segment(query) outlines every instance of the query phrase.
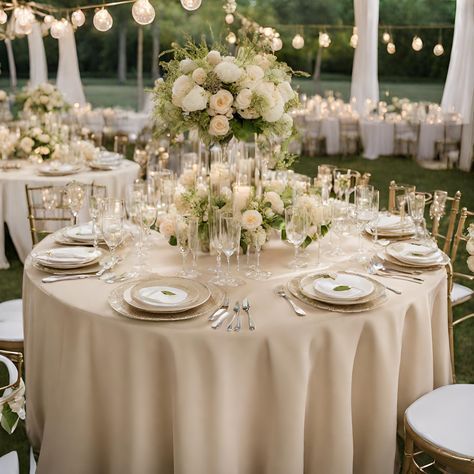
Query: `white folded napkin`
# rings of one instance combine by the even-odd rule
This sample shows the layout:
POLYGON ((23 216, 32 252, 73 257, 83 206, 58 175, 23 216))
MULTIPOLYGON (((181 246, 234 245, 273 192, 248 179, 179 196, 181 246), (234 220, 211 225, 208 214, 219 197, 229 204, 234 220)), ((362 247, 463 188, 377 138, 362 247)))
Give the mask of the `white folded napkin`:
POLYGON ((63 263, 74 262, 84 262, 90 260, 92 260, 97 257, 97 252, 93 249, 88 249, 78 247, 80 248, 67 248, 53 249, 49 250, 37 255, 37 259, 52 262, 59 262, 63 263))
POLYGON ((186 300, 188 294, 183 290, 178 288, 165 286, 153 286, 149 287, 141 288, 138 292, 138 298, 147 303, 155 304, 159 304, 176 305, 181 303, 186 300))

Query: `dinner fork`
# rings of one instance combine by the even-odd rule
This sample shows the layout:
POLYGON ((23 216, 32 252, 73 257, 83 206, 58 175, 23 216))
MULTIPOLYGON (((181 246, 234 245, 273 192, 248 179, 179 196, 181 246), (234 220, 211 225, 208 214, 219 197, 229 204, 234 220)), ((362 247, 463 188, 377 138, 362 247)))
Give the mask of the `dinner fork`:
POLYGON ((404 281, 412 282, 413 283, 422 284, 424 280, 422 279, 406 275, 399 275, 392 273, 382 271, 377 264, 369 264, 367 267, 367 272, 372 275, 376 275, 382 277, 396 279, 404 281))
POLYGON ((216 320, 229 309, 229 298, 227 294, 226 293, 224 300, 221 307, 217 309, 214 313, 211 314, 208 318, 209 321, 214 321, 216 320))
POLYGON ((240 310, 240 305, 239 301, 236 301, 233 310, 234 313, 230 322, 227 326, 226 329, 228 331, 232 331, 235 318, 239 316, 240 310))
POLYGON ((102 267, 102 269, 95 273, 66 274, 55 274, 51 276, 43 278, 42 281, 44 283, 50 283, 54 282, 81 279, 85 279, 89 278, 100 277, 107 271, 111 269, 112 264, 107 264, 102 267))
POLYGON ((242 308, 247 314, 248 318, 248 322, 249 330, 252 331, 256 329, 256 327, 253 319, 250 315, 250 311, 249 313, 250 308, 250 304, 248 298, 245 298, 243 301, 242 308))

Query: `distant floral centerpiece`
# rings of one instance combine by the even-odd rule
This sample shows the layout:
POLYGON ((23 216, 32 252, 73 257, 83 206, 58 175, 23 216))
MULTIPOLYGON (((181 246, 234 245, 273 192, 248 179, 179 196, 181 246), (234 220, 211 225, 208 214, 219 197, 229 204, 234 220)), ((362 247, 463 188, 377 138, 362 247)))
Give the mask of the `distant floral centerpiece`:
POLYGON ((28 158, 36 162, 40 162, 47 159, 59 157, 58 152, 59 154, 61 140, 57 135, 44 128, 38 127, 33 127, 23 131, 21 136, 16 145, 16 150, 15 155, 19 158, 28 158))
POLYGON ((62 93, 54 86, 48 83, 43 83, 33 89, 26 89, 16 97, 19 103, 23 102, 23 110, 34 114, 41 115, 48 113, 60 113, 65 111, 70 107, 65 101, 62 93))
POLYGON ((267 139, 289 140, 293 133, 293 122, 290 112, 298 106, 298 96, 291 86, 292 70, 285 63, 278 61, 275 55, 263 51, 255 44, 248 42, 239 48, 236 56, 226 55, 223 48, 209 49, 205 43, 197 45, 189 40, 185 47, 174 47, 174 59, 162 64, 166 74, 166 79, 159 79, 156 83, 154 91, 155 113, 158 134, 169 134, 173 137, 191 129, 197 129, 202 140, 209 145, 215 143, 226 143, 234 137, 239 140, 247 140, 255 135, 267 139))

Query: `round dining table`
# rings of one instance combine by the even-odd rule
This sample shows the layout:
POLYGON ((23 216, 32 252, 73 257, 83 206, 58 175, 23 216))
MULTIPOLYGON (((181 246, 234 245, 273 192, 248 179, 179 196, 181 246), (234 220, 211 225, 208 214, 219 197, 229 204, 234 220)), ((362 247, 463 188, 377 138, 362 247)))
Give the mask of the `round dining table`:
POLYGON ((394 151, 394 144, 395 124, 389 121, 377 119, 360 119, 360 125, 361 139, 363 147, 363 157, 371 160, 376 159, 380 156, 386 156, 393 155, 394 151))
MULTIPOLYGON (((96 278, 43 284, 46 274, 33 267, 30 256, 25 263, 23 290, 26 371, 27 377, 27 433, 34 448, 40 451, 37 474, 152 474, 255 474, 342 473, 393 474, 397 453, 396 431, 401 429, 405 409, 423 394, 451 382, 447 321, 447 281, 445 269, 422 273, 423 284, 375 277, 378 281, 401 291, 401 296, 388 291, 384 305, 366 312, 347 314, 318 309, 299 301, 307 316, 297 316, 275 289, 297 275, 310 271, 316 252, 309 246, 306 269, 292 270, 287 266, 294 250, 277 239, 270 241, 262 253, 262 266, 273 273, 267 281, 245 279, 245 258, 241 257, 243 286, 226 289, 232 307, 246 297, 257 329, 250 332, 245 314, 241 332, 212 329, 206 316, 189 320, 165 322, 132 320, 115 312, 108 303, 110 292, 120 284, 109 284, 96 278)), ((155 274, 173 276, 180 270, 180 254, 160 236, 155 236, 147 260, 155 274)), ((208 282, 215 257, 202 254, 198 260, 201 282, 208 282)), ((129 270, 134 260, 134 247, 130 244, 116 273, 129 270)), ((352 259, 332 264, 329 272, 342 268, 363 271, 352 259)), ((345 237, 342 248, 350 255, 358 248, 356 236, 345 237)), ((34 248, 40 250, 56 246, 51 235, 34 248)), ((327 237, 322 246, 323 260, 330 262, 327 237)))
POLYGON ((22 160, 17 162, 21 165, 19 169, 0 170, 0 269, 8 268, 9 264, 5 254, 5 244, 4 223, 8 226, 9 233, 21 261, 23 262, 32 248, 32 242, 28 218, 28 209, 25 190, 25 186, 47 186, 51 185, 62 186, 73 180, 86 184, 106 185, 109 197, 124 197, 126 186, 134 181, 138 177, 140 166, 134 162, 124 159, 121 166, 112 170, 102 171, 92 170, 87 167, 82 171, 73 175, 61 176, 43 176, 38 173, 38 166, 22 160))

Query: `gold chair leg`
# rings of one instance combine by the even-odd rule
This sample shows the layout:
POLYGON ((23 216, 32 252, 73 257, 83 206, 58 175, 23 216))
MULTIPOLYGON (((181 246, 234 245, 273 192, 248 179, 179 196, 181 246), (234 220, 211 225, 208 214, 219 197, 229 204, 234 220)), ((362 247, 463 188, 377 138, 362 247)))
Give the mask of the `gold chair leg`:
POLYGON ((414 445, 413 441, 405 430, 405 436, 404 457, 402 470, 402 474, 410 474, 412 471, 412 466, 414 449, 414 445))

